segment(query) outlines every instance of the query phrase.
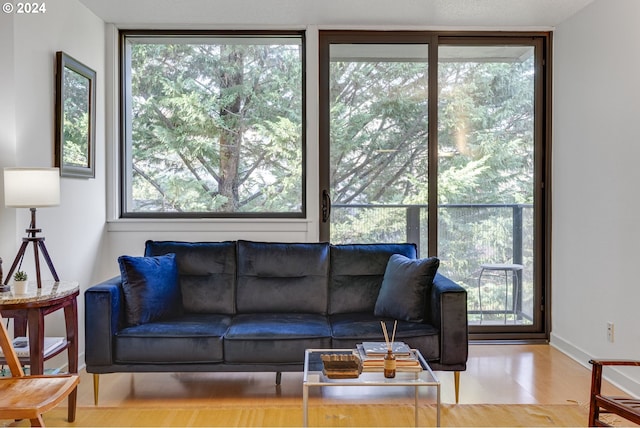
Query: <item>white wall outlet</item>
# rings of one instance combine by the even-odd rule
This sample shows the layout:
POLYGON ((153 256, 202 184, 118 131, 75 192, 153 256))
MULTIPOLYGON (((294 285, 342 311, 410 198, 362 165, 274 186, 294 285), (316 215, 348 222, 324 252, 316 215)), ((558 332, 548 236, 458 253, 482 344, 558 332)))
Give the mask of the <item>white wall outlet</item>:
POLYGON ((612 343, 614 342, 614 323, 612 322, 608 322, 607 325, 607 340, 612 343))

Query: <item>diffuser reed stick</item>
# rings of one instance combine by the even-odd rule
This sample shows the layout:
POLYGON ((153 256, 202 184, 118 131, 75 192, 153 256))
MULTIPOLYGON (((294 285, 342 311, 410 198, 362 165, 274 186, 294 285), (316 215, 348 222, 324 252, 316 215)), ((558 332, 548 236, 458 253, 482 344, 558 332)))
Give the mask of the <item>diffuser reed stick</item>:
POLYGON ((395 336, 397 328, 397 320, 395 320, 392 335, 390 341, 387 329, 386 324, 384 321, 380 321, 382 328, 385 341, 387 348, 391 352, 393 348, 393 344, 395 340, 395 336))
POLYGON ((395 320, 394 323, 393 331, 391 341, 391 348, 393 348, 393 344, 395 340, 395 336, 397 327, 397 320, 395 320))
POLYGON ((390 352, 392 350, 392 346, 390 343, 386 326, 386 324, 384 321, 380 321, 382 328, 385 341, 387 348, 390 352))

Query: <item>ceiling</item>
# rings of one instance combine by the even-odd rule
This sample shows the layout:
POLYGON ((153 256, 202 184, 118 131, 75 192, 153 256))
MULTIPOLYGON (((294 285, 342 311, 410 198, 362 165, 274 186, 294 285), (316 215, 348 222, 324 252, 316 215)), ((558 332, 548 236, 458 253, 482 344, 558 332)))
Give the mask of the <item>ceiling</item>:
POLYGON ((78 0, 106 22, 130 26, 170 25, 179 26, 299 26, 311 25, 334 26, 403 26, 472 28, 523 29, 550 28, 559 24, 595 0, 346 0, 108 0, 78 0))

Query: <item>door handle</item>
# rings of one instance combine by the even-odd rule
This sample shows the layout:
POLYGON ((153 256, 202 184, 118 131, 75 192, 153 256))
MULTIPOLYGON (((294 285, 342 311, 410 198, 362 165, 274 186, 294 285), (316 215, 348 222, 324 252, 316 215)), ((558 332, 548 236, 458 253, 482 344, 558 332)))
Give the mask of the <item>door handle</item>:
POLYGON ((329 219, 331 212, 331 200, 330 195, 328 190, 324 189, 322 193, 322 221, 323 223, 327 223, 329 219))

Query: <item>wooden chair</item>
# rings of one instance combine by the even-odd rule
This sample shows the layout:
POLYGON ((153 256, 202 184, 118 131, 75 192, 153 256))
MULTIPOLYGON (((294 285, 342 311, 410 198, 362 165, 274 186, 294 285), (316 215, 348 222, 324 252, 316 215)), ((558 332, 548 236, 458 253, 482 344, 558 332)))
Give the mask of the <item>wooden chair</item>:
POLYGON ((67 374, 51 376, 47 375, 31 376, 25 376, 24 372, 10 340, 4 324, 0 317, 0 345, 13 377, 0 377, 0 419, 29 419, 32 426, 44 426, 42 414, 56 406, 74 391, 80 381, 78 375, 67 374))
POLYGON ((594 360, 589 361, 592 365, 592 377, 590 398, 589 421, 589 426, 612 426, 600 419, 600 414, 603 413, 617 415, 635 424, 640 424, 640 400, 635 398, 604 396, 601 394, 602 372, 604 366, 640 366, 640 361, 622 360, 594 360))

